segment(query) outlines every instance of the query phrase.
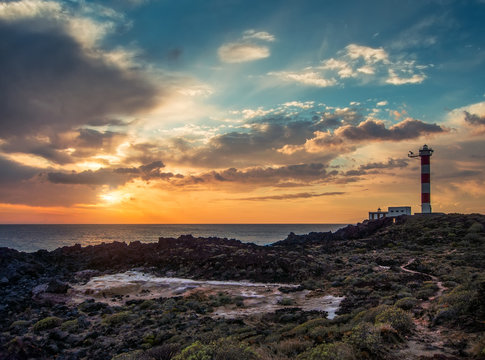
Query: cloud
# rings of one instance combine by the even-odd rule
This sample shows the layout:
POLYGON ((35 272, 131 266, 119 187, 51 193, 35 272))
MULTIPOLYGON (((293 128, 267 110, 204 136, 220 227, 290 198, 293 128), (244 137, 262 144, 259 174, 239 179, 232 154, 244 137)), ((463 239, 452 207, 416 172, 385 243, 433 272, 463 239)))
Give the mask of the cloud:
POLYGON ((4 185, 9 184, 17 183, 26 180, 30 179, 40 172, 41 169, 33 167, 23 165, 13 161, 9 160, 4 157, 0 155, 0 184, 4 185))
POLYGON ((353 69, 350 63, 344 60, 339 60, 332 58, 322 61, 322 65, 318 66, 317 69, 322 70, 333 70, 337 71, 338 76, 343 79, 351 77, 355 77, 357 75, 353 69))
POLYGON ((62 9, 61 5, 59 3, 52 1, 25 0, 23 1, 15 1, 4 3, 0 3, 0 19, 8 21, 15 21, 19 19, 30 19, 39 16, 50 16, 54 13, 60 13, 62 9))
POLYGON ((422 82, 427 78, 423 71, 429 66, 425 65, 419 65, 413 60, 406 60, 402 54, 396 55, 391 55, 382 47, 376 48, 355 44, 350 44, 336 54, 338 56, 323 60, 320 64, 310 66, 300 70, 284 71, 273 71, 268 73, 268 75, 277 77, 286 82, 290 81, 300 83, 308 86, 327 87, 339 85, 351 80, 357 81, 361 84, 372 82, 380 84, 390 84, 394 85, 415 84, 422 82))
POLYGON ((436 124, 430 124, 414 119, 407 119, 387 128, 382 121, 372 119, 368 119, 356 125, 348 124, 336 128, 333 132, 329 130, 325 131, 315 131, 313 137, 306 140, 303 145, 286 145, 277 151, 290 155, 297 154, 301 152, 305 152, 317 154, 324 152, 343 153, 355 150, 358 145, 363 142, 376 141, 400 141, 418 138, 422 135, 443 133, 448 130, 436 124))
POLYGON ((7 23, 20 22, 24 22, 25 26, 39 30, 48 31, 55 29, 62 28, 62 31, 77 41, 84 49, 91 50, 109 33, 114 31, 117 27, 117 22, 124 22, 124 15, 111 9, 95 3, 84 3, 79 6, 72 6, 68 3, 63 3, 51 1, 31 0, 19 0, 0 4, 0 19, 7 23))
POLYGON ((232 187, 237 186, 257 187, 272 186, 276 186, 290 182, 299 186, 328 181, 338 174, 337 170, 327 171, 327 165, 320 163, 311 163, 309 164, 296 164, 280 166, 264 167, 259 166, 242 169, 231 168, 217 171, 215 170, 191 176, 187 176, 182 179, 175 179, 170 183, 177 186, 185 186, 197 184, 217 184, 222 187, 226 184, 232 187))
POLYGON ((270 55, 270 51, 268 47, 261 45, 246 43, 229 43, 221 46, 218 50, 218 54, 221 61, 228 63, 239 63, 257 60, 269 57, 270 55))
POLYGON ((374 64, 378 62, 389 63, 389 56, 387 52, 382 48, 373 48, 365 46, 354 44, 349 44, 345 49, 346 55, 351 59, 355 60, 361 58, 368 64, 374 64))
POLYGON ((139 112, 154 105, 157 93, 156 89, 140 76, 108 65, 101 60, 87 56, 76 42, 61 32, 37 32, 25 28, 24 24, 0 24, 0 37, 9 41, 2 41, 0 45, 0 66, 4 72, 0 86, 0 116, 2 120, 0 127, 2 138, 11 135, 28 134, 51 130, 60 131, 91 123, 108 124, 114 115, 139 112))
POLYGON ((405 29, 393 39, 390 45, 391 48, 398 50, 421 48, 428 48, 433 46, 438 43, 438 40, 440 33, 449 34, 452 29, 457 25, 455 21, 450 18, 446 15, 442 15, 440 16, 433 16, 427 17, 412 25, 405 29))
POLYGON ((97 130, 84 128, 83 129, 49 134, 49 136, 28 135, 12 136, 7 139, 4 143, 0 145, 0 149, 5 153, 20 153, 36 155, 41 157, 51 162, 63 165, 84 160, 91 156, 96 156, 111 155, 116 152, 117 147, 125 140, 127 135, 119 132, 107 131, 102 132, 97 130))
POLYGON ((2 75, 0 83, 0 146, 5 153, 23 153, 36 155, 58 164, 66 164, 87 156, 112 152, 125 135, 121 131, 95 130, 91 127, 121 127, 128 124, 130 120, 153 108, 160 100, 163 92, 160 85, 155 86, 144 73, 120 64, 129 60, 112 59, 114 52, 126 53, 125 49, 106 50, 98 46, 106 34, 114 29, 116 23, 125 21, 122 15, 101 5, 87 4, 77 7, 51 1, 22 0, 0 4, 0 64, 2 75))
POLYGON ((436 124, 431 124, 425 123, 419 120, 409 118, 386 129, 384 122, 370 119, 363 122, 356 126, 349 125, 341 127, 335 131, 335 134, 340 137, 355 141, 372 140, 387 140, 398 141, 416 138, 424 134, 441 133, 445 131, 442 127, 436 124))
POLYGON ((422 74, 413 74, 412 76, 404 77, 399 77, 394 69, 390 69, 389 72, 389 78, 385 82, 393 85, 416 84, 423 82, 426 78, 426 75, 422 74))
POLYGON ((160 161, 155 161, 155 162, 137 167, 125 168, 102 168, 96 171, 88 170, 80 172, 49 172, 46 174, 49 182, 57 184, 71 184, 98 186, 104 185, 108 185, 111 187, 118 187, 136 178, 139 178, 146 181, 154 179, 165 179, 177 176, 171 173, 164 173, 160 171, 165 165, 160 161))
POLYGON ((343 195, 346 192, 335 192, 313 193, 309 193, 305 192, 303 193, 298 193, 278 195, 266 196, 261 196, 241 198, 237 199, 238 200, 256 201, 279 200, 289 200, 296 199, 309 198, 327 196, 343 195))
MULTIPOLYGON (((252 118, 239 129, 211 137, 205 144, 198 146, 193 146, 184 141, 180 142, 170 149, 162 158, 178 163, 185 163, 199 167, 220 168, 224 166, 231 166, 242 167, 255 166, 262 163, 287 163, 295 160, 276 150, 286 145, 301 145, 317 131, 324 129, 325 124, 321 122, 319 117, 310 119, 304 118, 294 118, 283 115, 270 114, 261 118, 252 118), (176 156, 178 147, 181 147, 180 155, 176 156)), ((314 160, 322 161, 326 154, 322 154, 321 158, 314 160)))
POLYGON ((360 170, 365 170, 382 169, 386 169, 403 168, 408 166, 408 159, 395 159, 391 158, 389 159, 388 159, 387 163, 380 162, 376 162, 364 164, 359 167, 360 170))
POLYGON ((274 35, 263 31, 257 32, 254 30, 248 30, 243 33, 242 38, 238 41, 224 44, 219 47, 218 52, 219 59, 223 62, 228 63, 240 63, 258 60, 266 58, 270 56, 270 51, 269 47, 260 43, 261 41, 268 42, 276 41, 274 35))
POLYGON ((243 38, 244 40, 253 39, 261 40, 269 42, 272 42, 276 40, 274 35, 264 31, 260 31, 258 32, 254 30, 248 30, 243 33, 243 38))
POLYGON ((291 101, 283 104, 284 107, 295 107, 303 109, 310 109, 314 107, 314 101, 308 101, 304 102, 298 101, 291 101))
POLYGON ((408 159, 395 159, 391 158, 386 162, 373 162, 365 164, 360 165, 358 169, 354 169, 348 170, 343 173, 346 176, 360 176, 370 174, 375 174, 380 172, 380 170, 386 170, 390 169, 403 168, 408 166, 408 159))
POLYGON ((483 178, 482 175, 483 175, 483 171, 479 170, 456 170, 452 172, 442 173, 436 174, 434 177, 437 179, 455 180, 462 181, 467 180, 471 178, 483 178))
POLYGON ((322 118, 322 124, 324 129, 330 129, 338 127, 344 125, 357 125, 362 121, 364 117, 362 113, 353 108, 349 108, 337 108, 332 111, 334 112, 327 111, 323 113, 322 118))
POLYGON ((0 88, 0 132, 4 138, 13 135, 54 132, 67 130, 91 123, 109 123, 115 114, 133 114, 153 106, 156 100, 157 90, 139 75, 110 66, 100 59, 93 58, 85 54, 80 46, 71 38, 61 32, 47 32, 30 30, 22 23, 4 24, 0 23, 0 37, 8 40, 0 42, 0 66, 3 72, 0 88))
POLYGON ((276 76, 281 79, 286 81, 290 81, 300 83, 306 85, 318 87, 322 87, 322 88, 336 85, 336 80, 331 78, 329 79, 323 78, 321 74, 317 72, 312 71, 292 72, 286 72, 269 72, 268 75, 276 76))
POLYGON ((44 180, 40 172, 45 170, 37 167, 23 165, 14 161, 12 161, 0 155, 0 203, 7 204, 23 204, 37 206, 69 206, 78 203, 91 203, 96 201, 96 192, 89 188, 72 186, 68 188, 59 188, 59 185, 52 184, 44 180))
POLYGON ((219 187, 227 184, 231 186, 246 186, 250 187, 273 186, 290 182, 301 186, 313 183, 320 183, 332 178, 338 174, 337 170, 327 171, 327 166, 321 163, 299 164, 281 166, 263 167, 259 166, 242 169, 230 168, 223 170, 213 170, 190 175, 174 174, 170 172, 163 172, 164 165, 160 160, 152 163, 137 167, 115 168, 102 168, 94 171, 90 170, 79 172, 48 172, 44 175, 49 182, 55 184, 98 186, 108 186, 112 188, 116 188, 136 179, 140 179, 144 181, 163 181, 167 186, 182 187, 189 187, 195 185, 209 186, 216 183, 219 187))
MULTIPOLYGON (((220 169, 226 167, 246 168, 263 164, 274 165, 286 165, 294 163, 327 163, 341 155, 355 150, 364 143, 383 141, 400 141, 419 138, 424 135, 444 133, 447 129, 435 124, 430 124, 414 119, 408 118, 394 125, 388 125, 383 121, 374 119, 364 113, 364 109, 344 108, 329 109, 322 111, 322 106, 296 102, 289 102, 270 110, 258 109, 258 114, 238 123, 238 127, 229 128, 225 133, 208 133, 198 140, 189 140, 184 137, 175 137, 158 145, 158 156, 166 161, 171 166, 190 166, 200 168, 220 169)), ((236 114, 245 115, 241 111, 236 114)))
POLYGON ((40 16, 43 17, 48 17, 61 12, 63 7, 58 3, 54 1, 26 0, 22 1, 13 1, 0 3, 0 18, 9 21, 15 21, 19 19, 29 19, 40 16))
POLYGON ((481 115, 473 114, 467 111, 464 111, 464 118, 465 122, 471 125, 485 125, 485 115, 481 115))

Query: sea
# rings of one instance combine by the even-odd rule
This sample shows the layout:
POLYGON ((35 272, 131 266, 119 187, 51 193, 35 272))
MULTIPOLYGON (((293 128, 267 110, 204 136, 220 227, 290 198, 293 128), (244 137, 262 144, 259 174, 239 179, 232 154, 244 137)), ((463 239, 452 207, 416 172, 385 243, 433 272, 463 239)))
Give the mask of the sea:
POLYGON ((78 244, 85 246, 116 241, 125 242, 141 241, 146 243, 157 242, 159 237, 175 237, 190 234, 196 237, 218 237, 239 240, 243 242, 267 245, 277 241, 285 239, 290 232, 297 234, 306 234, 310 232, 322 232, 335 231, 348 224, 82 224, 32 225, 0 225, 0 247, 6 247, 26 252, 34 252, 41 249, 50 251, 60 247, 78 244))

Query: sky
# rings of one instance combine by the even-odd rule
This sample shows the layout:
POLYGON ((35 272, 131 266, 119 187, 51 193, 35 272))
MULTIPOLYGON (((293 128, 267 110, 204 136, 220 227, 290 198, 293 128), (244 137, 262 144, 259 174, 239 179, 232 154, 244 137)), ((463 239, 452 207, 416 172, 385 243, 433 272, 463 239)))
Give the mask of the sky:
POLYGON ((485 213, 485 0, 360 1, 146 0, 63 1, 20 0, 0 2, 0 223, 353 223, 364 220, 370 211, 389 206, 412 206, 413 212, 420 212, 420 161, 406 156, 426 143, 435 150, 431 160, 431 199, 433 212, 485 213))

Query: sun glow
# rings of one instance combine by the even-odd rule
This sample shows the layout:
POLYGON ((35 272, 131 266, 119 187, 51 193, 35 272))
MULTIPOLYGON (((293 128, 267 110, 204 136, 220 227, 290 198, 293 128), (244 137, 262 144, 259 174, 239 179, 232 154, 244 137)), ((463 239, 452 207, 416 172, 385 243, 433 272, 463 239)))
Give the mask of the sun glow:
POLYGON ((123 191, 111 191, 113 192, 109 192, 101 194, 99 196, 105 203, 110 204, 115 204, 120 203, 131 198, 131 194, 122 192, 123 191))

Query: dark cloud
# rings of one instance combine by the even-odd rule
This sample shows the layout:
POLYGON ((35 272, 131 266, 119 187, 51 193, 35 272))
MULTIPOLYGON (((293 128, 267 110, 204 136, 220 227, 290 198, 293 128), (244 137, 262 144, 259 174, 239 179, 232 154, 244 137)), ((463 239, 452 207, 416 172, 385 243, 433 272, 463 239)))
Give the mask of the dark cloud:
POLYGON ((353 170, 349 170, 344 173, 347 176, 360 176, 364 175, 368 173, 368 171, 360 169, 355 169, 353 170))
POLYGON ((335 175, 337 172, 327 172, 325 165, 320 163, 314 163, 310 164, 301 164, 276 167, 272 167, 264 168, 260 167, 243 170, 239 170, 232 168, 219 172, 214 172, 214 174, 219 176, 219 181, 235 181, 243 183, 248 182, 252 183, 261 181, 265 182, 269 180, 274 181, 293 179, 296 180, 305 180, 309 181, 316 180, 322 180, 331 175, 335 175))
POLYGON ((238 200, 258 201, 275 200, 287 200, 305 198, 328 196, 341 195, 346 193, 344 192, 336 192, 314 193, 310 193, 304 192, 306 193, 299 193, 279 195, 254 197, 240 198, 238 200))
POLYGON ((54 26, 35 29, 30 23, 20 21, 7 24, 0 22, 0 66, 2 73, 0 80, 0 130, 2 138, 27 135, 50 134, 80 127, 87 124, 113 124, 113 114, 133 114, 154 106, 157 90, 138 74, 117 68, 96 57, 86 55, 80 44, 72 38, 64 33, 61 27, 54 26))
POLYGON ((343 153, 354 151, 361 141, 399 141, 416 138, 428 134, 441 133, 447 130, 436 124, 430 124, 414 119, 407 119, 390 127, 386 127, 383 121, 367 120, 359 123, 363 115, 353 109, 343 109, 330 113, 326 113, 321 117, 314 117, 310 119, 300 119, 293 117, 277 116, 260 118, 247 123, 247 129, 213 136, 205 145, 195 146, 188 142, 181 139, 167 147, 162 157, 173 163, 184 163, 199 167, 220 168, 224 166, 242 168, 264 164, 289 164, 298 162, 307 163, 314 162, 327 163, 343 153))
MULTIPOLYGON (((295 162, 307 162, 306 158, 300 154, 298 159, 276 151, 286 145, 301 145, 314 136, 314 132, 328 129, 325 124, 318 118, 314 120, 302 119, 297 120, 279 117, 266 118, 248 123, 249 129, 222 134, 212 137, 206 145, 200 147, 192 148, 185 141, 174 145, 183 154, 173 160, 178 162, 207 167, 235 166, 239 167, 256 166, 266 162, 284 164, 295 162)), ((313 154, 310 161, 326 162, 332 158, 332 154, 313 154)))
POLYGON ((289 165, 277 167, 257 167, 240 170, 233 168, 220 171, 212 171, 196 176, 186 177, 180 182, 175 182, 176 185, 182 185, 208 183, 236 183, 241 185, 258 186, 265 186, 269 185, 276 186, 280 183, 287 183, 290 181, 302 184, 321 182, 337 175, 339 173, 335 170, 331 171, 327 171, 327 166, 320 163, 313 163, 309 164, 303 164, 289 165))
POLYGON ((63 151, 64 147, 59 147, 55 142, 51 142, 49 138, 42 138, 31 136, 11 136, 4 144, 0 145, 0 149, 5 153, 25 153, 39 156, 58 164, 65 164, 73 161, 71 156, 67 153, 63 151))
POLYGON ((363 116, 360 112, 355 109, 351 109, 345 108, 347 109, 339 109, 332 113, 327 112, 322 115, 322 119, 321 124, 323 128, 330 129, 336 128, 342 125, 357 125, 363 120, 363 116))
POLYGON ((50 182, 57 184, 68 184, 97 185, 108 185, 112 187, 116 187, 126 183, 132 179, 131 173, 118 173, 110 169, 100 169, 95 171, 89 170, 78 172, 64 173, 66 172, 51 172, 47 173, 47 177, 50 182))
POLYGON ((342 127, 336 130, 336 134, 352 141, 373 140, 387 140, 398 141, 416 138, 424 134, 437 133, 441 133, 445 131, 442 127, 436 124, 431 124, 425 123, 419 120, 411 119, 407 119, 389 128, 386 128, 384 123, 373 120, 368 120, 359 124, 358 126, 354 126, 350 125, 342 127))
POLYGON ((438 179, 463 179, 461 180, 480 177, 483 175, 483 172, 479 170, 460 170, 456 169, 456 170, 452 172, 440 173, 432 176, 438 179))
POLYGON ((485 125, 485 116, 480 116, 476 114, 472 114, 466 111, 464 111, 465 117, 466 118, 464 118, 466 122, 472 125, 485 125))
POLYGON ((17 183, 26 180, 30 179, 40 172, 40 169, 38 168, 22 165, 13 161, 7 159, 1 156, 0 157, 0 184, 4 185, 8 184, 17 183))
POLYGON ((34 206, 68 206, 79 203, 91 203, 95 202, 97 196, 96 192, 89 188, 76 186, 71 186, 64 188, 60 185, 53 184, 46 182, 40 174, 43 169, 22 165, 0 156, 0 203, 15 204, 20 204, 34 206))
POLYGON ((173 177, 180 178, 181 175, 175 175, 172 173, 165 173, 160 171, 165 165, 160 160, 152 163, 137 167, 125 168, 103 168, 95 171, 90 170, 79 172, 72 172, 68 173, 64 172, 51 172, 47 173, 47 178, 51 183, 60 184, 67 184, 90 185, 94 186, 107 185, 114 187, 120 186, 136 178, 140 178, 146 181, 157 179, 169 179, 173 177))
POLYGON ((408 166, 408 159, 400 158, 401 159, 396 159, 390 158, 386 163, 382 162, 375 162, 364 164, 359 167, 360 170, 383 169, 403 168, 408 166))
POLYGON ((102 148, 107 138, 109 140, 118 135, 118 133, 110 131, 102 132, 96 130, 90 129, 80 129, 79 134, 77 138, 77 146, 83 147, 96 148, 102 148))
POLYGON ((360 165, 358 169, 349 170, 343 173, 346 176, 354 177, 356 176, 360 176, 368 174, 375 174, 379 172, 379 170, 393 169, 398 168, 403 168, 408 166, 408 159, 394 159, 390 158, 387 162, 373 162, 365 164, 360 165))
POLYGON ((61 165, 78 161, 83 158, 95 155, 109 154, 115 151, 117 146, 126 138, 126 134, 110 131, 101 132, 91 129, 80 129, 80 130, 63 133, 53 133, 49 137, 25 136, 11 136, 4 144, 0 145, 0 149, 6 153, 25 153, 40 156, 48 160, 61 165), (69 152, 65 151, 70 148, 69 152))

